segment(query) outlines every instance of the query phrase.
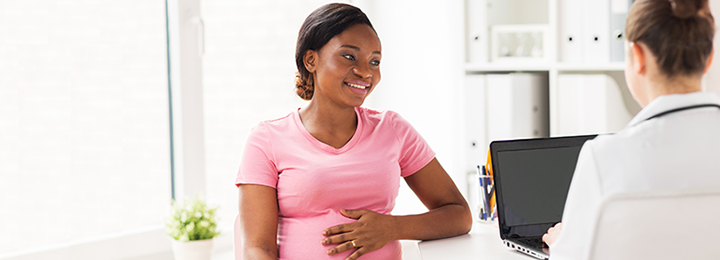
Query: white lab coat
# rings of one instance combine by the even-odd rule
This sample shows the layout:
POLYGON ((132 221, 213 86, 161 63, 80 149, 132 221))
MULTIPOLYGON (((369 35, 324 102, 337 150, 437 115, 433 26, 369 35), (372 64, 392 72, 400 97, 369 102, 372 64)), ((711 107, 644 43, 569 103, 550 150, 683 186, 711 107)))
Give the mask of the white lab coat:
POLYGON ((552 260, 570 259, 574 260, 587 258, 592 230, 592 224, 602 200, 612 194, 631 191, 662 190, 681 188, 720 187, 720 109, 713 107, 698 108, 671 113, 650 120, 646 120, 657 114, 678 108, 701 104, 720 104, 720 98, 714 94, 703 92, 659 96, 639 112, 623 130, 615 134, 599 136, 593 140, 586 142, 581 150, 568 194, 562 219, 563 227, 556 241, 550 246, 550 256, 552 260))

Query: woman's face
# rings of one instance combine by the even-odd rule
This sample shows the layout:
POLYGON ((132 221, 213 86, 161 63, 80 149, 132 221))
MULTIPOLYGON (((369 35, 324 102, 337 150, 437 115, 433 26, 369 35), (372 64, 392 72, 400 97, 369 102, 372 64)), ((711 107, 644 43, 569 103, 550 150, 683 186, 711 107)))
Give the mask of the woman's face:
POLYGON ((362 105, 365 99, 373 90, 381 78, 379 67, 381 56, 381 44, 375 32, 370 26, 363 24, 355 24, 334 37, 317 52, 311 50, 305 55, 306 67, 315 77, 315 89, 312 100, 324 100, 333 102, 343 106, 356 107, 362 105))

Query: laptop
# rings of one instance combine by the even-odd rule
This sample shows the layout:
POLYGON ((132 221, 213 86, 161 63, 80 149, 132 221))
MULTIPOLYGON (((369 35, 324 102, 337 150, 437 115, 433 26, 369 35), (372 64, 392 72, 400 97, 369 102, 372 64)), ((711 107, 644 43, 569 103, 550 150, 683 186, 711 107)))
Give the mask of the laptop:
POLYGON ((541 238, 549 228, 561 221, 567 194, 581 147, 587 141, 597 136, 595 135, 500 141, 495 141, 490 144, 490 149, 494 184, 497 202, 497 215, 501 239, 505 245, 511 248, 540 259, 549 259, 549 251, 547 246, 541 238))

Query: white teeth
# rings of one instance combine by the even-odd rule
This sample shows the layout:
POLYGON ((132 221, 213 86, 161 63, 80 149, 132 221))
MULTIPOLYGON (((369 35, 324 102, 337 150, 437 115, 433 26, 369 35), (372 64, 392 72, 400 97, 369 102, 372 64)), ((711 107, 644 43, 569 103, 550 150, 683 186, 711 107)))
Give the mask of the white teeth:
POLYGON ((367 88, 366 86, 363 86, 355 84, 349 83, 345 83, 348 85, 355 88, 362 89, 363 89, 363 90, 367 88))

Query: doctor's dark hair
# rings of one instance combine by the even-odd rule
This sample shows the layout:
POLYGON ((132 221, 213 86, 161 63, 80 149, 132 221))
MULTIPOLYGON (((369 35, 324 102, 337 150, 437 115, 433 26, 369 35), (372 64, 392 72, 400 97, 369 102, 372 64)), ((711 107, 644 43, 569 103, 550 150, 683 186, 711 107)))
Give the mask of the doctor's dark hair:
POLYGON ((296 74, 296 93, 304 100, 310 100, 314 92, 314 80, 312 75, 305 66, 303 60, 305 53, 309 50, 318 51, 331 39, 355 24, 365 24, 374 29, 366 15, 358 8, 352 5, 337 3, 322 6, 315 10, 307 17, 302 25, 298 34, 295 57, 298 71, 296 74))
POLYGON ((710 10, 708 0, 636 0, 629 12, 626 24, 626 33, 628 42, 640 42, 646 45, 657 58, 657 63, 662 73, 670 78, 677 75, 686 76, 703 73, 713 48, 713 39, 715 30, 714 19, 710 10))

